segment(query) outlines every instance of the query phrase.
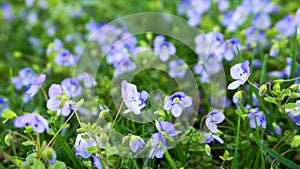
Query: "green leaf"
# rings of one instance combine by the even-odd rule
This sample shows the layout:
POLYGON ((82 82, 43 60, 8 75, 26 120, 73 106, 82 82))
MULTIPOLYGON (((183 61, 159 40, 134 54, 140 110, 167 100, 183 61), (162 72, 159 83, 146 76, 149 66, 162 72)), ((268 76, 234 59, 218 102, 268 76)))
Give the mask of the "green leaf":
POLYGON ((23 144, 21 145, 28 146, 35 146, 35 142, 33 141, 25 141, 21 143, 23 144))
POLYGON ((58 142, 62 147, 67 154, 68 156, 74 164, 75 167, 76 165, 76 168, 81 169, 83 168, 81 164, 78 160, 74 154, 75 154, 70 148, 66 142, 65 141, 59 133, 57 136, 57 140, 58 142))
POLYGON ((34 164, 35 160, 35 155, 37 154, 33 153, 29 155, 26 157, 26 162, 29 166, 30 165, 34 164))
POLYGON ((295 169, 299 169, 300 167, 300 166, 289 160, 275 151, 264 144, 256 138, 253 134, 254 133, 250 133, 249 138, 253 140, 257 145, 269 153, 269 155, 276 159, 277 160, 281 163, 285 165, 289 168, 295 169))
POLYGON ((45 164, 43 162, 39 160, 35 160, 33 166, 30 168, 35 169, 45 169, 45 164))
POLYGON ((269 97, 265 97, 264 100, 270 103, 272 103, 276 104, 276 99, 272 97, 268 96, 269 97))
POLYGON ((91 154, 96 153, 97 153, 99 149, 98 146, 91 146, 86 149, 88 153, 93 153, 91 154))
POLYGON ((13 119, 17 117, 16 113, 9 109, 7 109, 5 108, 3 112, 2 117, 6 119, 13 119))
POLYGON ((297 106, 296 103, 289 103, 285 104, 284 108, 285 106, 285 109, 292 109, 296 107, 297 106))
POLYGON ((76 108, 77 108, 81 107, 84 103, 84 99, 79 100, 76 104, 76 108))
POLYGON ((58 161, 57 161, 52 165, 50 165, 49 169, 66 169, 67 168, 64 162, 58 161))

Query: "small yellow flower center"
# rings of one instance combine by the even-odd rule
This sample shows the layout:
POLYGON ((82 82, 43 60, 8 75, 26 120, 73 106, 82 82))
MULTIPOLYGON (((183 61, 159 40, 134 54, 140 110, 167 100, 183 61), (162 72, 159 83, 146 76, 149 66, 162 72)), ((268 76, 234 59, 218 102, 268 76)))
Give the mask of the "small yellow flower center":
POLYGON ((137 103, 140 104, 143 102, 140 100, 138 100, 137 103))
POLYGON ((180 101, 179 97, 176 97, 172 100, 175 102, 179 102, 180 101))

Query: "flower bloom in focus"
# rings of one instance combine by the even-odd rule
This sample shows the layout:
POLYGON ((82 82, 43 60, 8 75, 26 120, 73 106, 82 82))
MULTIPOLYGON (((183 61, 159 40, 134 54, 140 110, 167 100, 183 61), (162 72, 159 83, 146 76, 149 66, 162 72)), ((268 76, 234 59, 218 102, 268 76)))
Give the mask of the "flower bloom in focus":
POLYGON ((188 107, 192 105, 192 98, 188 96, 183 92, 175 92, 170 96, 166 98, 163 108, 166 110, 171 110, 172 115, 175 117, 179 117, 181 114, 184 108, 188 107))
POLYGON ((68 116, 73 108, 75 107, 75 102, 69 100, 69 94, 67 90, 62 86, 58 84, 52 84, 49 89, 48 94, 50 98, 47 103, 47 107, 48 109, 57 111, 57 115, 59 115, 68 116))
POLYGON ((146 102, 149 96, 148 92, 147 92, 144 90, 140 92, 137 91, 137 88, 135 84, 129 83, 126 81, 122 81, 121 85, 122 87, 121 91, 122 95, 122 97, 126 106, 129 108, 122 113, 128 114, 126 113, 132 112, 137 115, 141 114, 141 109, 145 108, 146 102))
POLYGON ((217 125, 221 123, 223 120, 224 122, 225 116, 220 110, 215 109, 206 115, 206 119, 205 123, 208 129, 213 133, 217 133, 217 125))
POLYGON ((237 88, 241 85, 245 83, 248 79, 250 75, 249 61, 247 60, 242 63, 239 63, 235 65, 230 69, 230 73, 233 79, 237 80, 229 84, 228 88, 229 90, 233 90, 237 88))

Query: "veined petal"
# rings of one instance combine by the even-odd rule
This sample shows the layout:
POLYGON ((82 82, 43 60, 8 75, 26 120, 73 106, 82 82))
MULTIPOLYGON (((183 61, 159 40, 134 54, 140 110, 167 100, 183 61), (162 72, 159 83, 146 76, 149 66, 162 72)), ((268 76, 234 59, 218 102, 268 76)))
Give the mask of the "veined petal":
POLYGON ((238 81, 235 81, 229 84, 229 87, 228 85, 227 89, 232 90, 234 90, 238 88, 242 83, 240 80, 236 80, 238 81))

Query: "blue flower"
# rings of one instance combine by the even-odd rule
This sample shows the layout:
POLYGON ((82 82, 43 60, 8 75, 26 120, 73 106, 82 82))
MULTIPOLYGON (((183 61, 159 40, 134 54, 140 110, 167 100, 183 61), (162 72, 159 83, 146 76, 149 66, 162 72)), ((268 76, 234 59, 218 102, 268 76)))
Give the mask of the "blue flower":
POLYGON ((233 79, 237 80, 229 84, 228 88, 229 90, 233 90, 237 88, 241 85, 245 83, 248 79, 250 75, 249 61, 247 60, 246 59, 243 63, 239 63, 235 65, 230 69, 230 73, 233 79))
POLYGON ((3 113, 4 109, 8 108, 8 106, 4 99, 1 97, 0 98, 0 115, 3 113))
POLYGON ((13 10, 10 3, 6 2, 1 5, 1 9, 3 17, 5 20, 9 20, 13 19, 14 16, 13 11, 13 10))
POLYGON ((219 135, 214 134, 210 132, 209 133, 205 132, 202 132, 202 134, 206 139, 205 138, 205 143, 208 144, 214 141, 215 140, 216 140, 221 144, 225 143, 224 142, 220 137, 219 135))
POLYGON ((31 125, 31 126, 35 132, 40 133, 42 133, 46 131, 49 131, 49 126, 47 120, 43 117, 39 115, 32 113, 27 114, 21 115, 15 119, 14 123, 15 127, 20 128, 25 127, 27 125, 31 125))
POLYGON ((295 28, 294 30, 294 26, 293 17, 290 15, 286 15, 284 18, 276 22, 275 26, 279 31, 282 36, 287 36, 287 37, 291 36, 294 32, 295 28))
POLYGON ((128 72, 132 71, 136 69, 136 64, 128 57, 129 58, 124 58, 119 64, 116 69, 114 73, 114 77, 117 77, 127 72, 128 72))
POLYGON ((162 147, 163 145, 166 149, 167 147, 166 139, 159 131, 158 133, 152 134, 152 136, 150 140, 151 144, 150 156, 149 156, 152 160, 154 157, 158 158, 162 158, 164 154, 164 152, 162 147))
POLYGON ((86 88, 90 88, 96 86, 97 84, 97 83, 94 77, 88 73, 86 72, 82 72, 80 73, 76 76, 79 81, 83 81, 83 83, 86 88))
POLYGON ((129 83, 126 82, 128 81, 122 81, 121 85, 122 87, 121 91, 122 95, 122 97, 126 106, 129 108, 122 113, 128 114, 126 113, 132 112, 137 115, 141 114, 141 112, 140 110, 144 108, 146 104, 146 102, 149 96, 148 92, 147 92, 144 90, 140 92, 137 91, 137 89, 136 85, 129 83))
POLYGON ((188 18, 188 24, 191 26, 196 26, 200 24, 202 19, 202 18, 201 14, 197 12, 198 11, 194 9, 190 9, 186 12, 188 13, 186 14, 188 18))
POLYGON ((129 145, 132 152, 134 153, 138 151, 144 147, 145 146, 145 142, 144 141, 141 137, 133 135, 131 135, 130 138, 129 145))
POLYGON ((246 42, 247 45, 251 47, 251 45, 256 44, 254 43, 258 43, 262 45, 265 45, 266 41, 266 38, 265 31, 254 26, 252 26, 248 27, 245 31, 245 35, 247 39, 246 42))
POLYGON ((180 78, 184 77, 187 71, 187 66, 183 60, 179 59, 175 60, 173 60, 169 62, 169 66, 170 70, 169 71, 170 76, 174 77, 178 77, 180 78))
POLYGON ((272 125, 276 133, 276 134, 281 135, 282 133, 282 129, 281 128, 277 123, 273 122, 272 125))
POLYGON ((50 147, 46 149, 44 153, 44 157, 47 161, 49 164, 54 164, 56 162, 57 156, 56 151, 52 148, 50 147))
POLYGON ((201 57, 207 60, 211 53, 217 52, 215 53, 220 53, 219 49, 222 45, 224 37, 222 33, 218 32, 210 32, 206 34, 200 34, 196 36, 194 40, 196 45, 196 53, 201 57))
POLYGON ((35 78, 33 82, 28 89, 27 89, 23 98, 23 101, 26 102, 35 96, 39 89, 40 85, 42 85, 44 83, 46 76, 46 75, 42 73, 37 77, 35 78))
POLYGON ((254 26, 261 29, 265 29, 270 27, 271 25, 271 21, 269 15, 265 13, 260 13, 256 14, 252 19, 252 22, 253 26, 254 26))
POLYGON ((219 0, 218 8, 220 12, 224 12, 229 8, 230 4, 228 0, 219 0))
POLYGON ((279 51, 279 45, 276 43, 272 45, 270 51, 269 55, 272 57, 274 57, 278 55, 279 51))
POLYGON ((243 48, 241 47, 239 39, 235 38, 227 40, 222 44, 221 50, 220 48, 221 52, 221 55, 228 61, 229 61, 233 60, 234 56, 234 55, 238 53, 237 48, 240 50, 243 48))
POLYGON ((28 68, 24 68, 20 70, 17 77, 13 77, 12 79, 12 83, 13 83, 16 89, 21 89, 22 87, 26 87, 30 85, 34 81, 36 77, 34 71, 32 69, 28 68))
POLYGON ((181 131, 177 131, 175 128, 175 127, 172 123, 165 121, 155 121, 156 123, 156 127, 158 131, 159 129, 160 134, 161 132, 163 136, 173 136, 177 135, 181 133, 181 131))
POLYGON ((300 126, 300 100, 297 100, 296 103, 296 107, 291 109, 286 109, 286 111, 288 115, 296 124, 296 125, 300 126))
POLYGON ((70 97, 74 97, 73 98, 80 95, 81 93, 82 87, 80 85, 79 81, 77 77, 71 77, 73 78, 68 78, 64 79, 61 83, 62 86, 64 86, 68 93, 70 97))
POLYGON ((155 37, 154 42, 154 53, 160 57, 161 61, 166 61, 168 60, 170 55, 174 55, 176 53, 176 49, 174 45, 172 43, 165 41, 165 37, 161 35, 159 35, 155 37))
POLYGON ((201 84, 202 83, 208 83, 210 82, 210 78, 207 72, 204 68, 203 61, 200 60, 194 67, 193 69, 196 74, 200 75, 201 84))
POLYGON ((55 38, 53 42, 48 45, 46 52, 47 54, 51 54, 53 52, 57 52, 63 48, 63 43, 59 38, 55 38))
POLYGON ((75 107, 75 102, 69 100, 69 94, 67 90, 65 88, 58 84, 52 84, 49 89, 48 94, 50 98, 47 102, 47 107, 48 109, 57 111, 57 115, 59 115, 68 116, 73 108, 75 107))
POLYGON ((225 15, 223 19, 222 24, 227 27, 228 30, 232 32, 236 30, 238 27, 239 26, 245 22, 249 15, 250 15, 251 11, 250 7, 249 7, 245 5, 239 5, 235 10, 231 10, 225 13, 225 15))
POLYGON ((265 130, 266 126, 266 118, 262 111, 261 111, 257 108, 253 109, 250 109, 248 113, 248 117, 250 120, 250 127, 252 128, 256 128, 256 125, 257 127, 262 126, 265 130), (256 124, 257 122, 257 125, 256 124))
POLYGON ((94 162, 94 166, 98 169, 103 169, 103 167, 100 160, 98 156, 92 155, 93 160, 94 162))
POLYGON ((72 66, 78 62, 78 57, 72 55, 69 50, 65 49, 61 51, 56 54, 54 59, 57 64, 61 66, 72 66))
POLYGON ((183 108, 186 108, 192 105, 192 98, 188 96, 183 92, 176 92, 171 95, 172 96, 167 97, 164 104, 163 109, 167 110, 171 110, 172 115, 175 117, 179 117, 181 114, 183 110, 183 108))
POLYGON ((116 69, 118 66, 124 59, 129 58, 130 58, 130 54, 128 53, 128 49, 123 45, 125 44, 121 42, 116 45, 112 46, 111 47, 107 54, 107 63, 112 64, 113 64, 113 65, 116 69))
POLYGON ((213 133, 217 133, 217 125, 224 121, 225 117, 225 115, 219 110, 215 109, 213 110, 206 115, 206 119, 205 123, 208 129, 213 133))
POLYGON ((95 142, 99 139, 98 137, 96 138, 94 139, 94 138, 91 137, 91 134, 86 132, 87 133, 78 134, 76 138, 76 140, 74 146, 76 150, 76 154, 78 157, 78 155, 84 158, 89 158, 92 154, 87 152, 87 148, 93 146, 97 146, 97 143, 95 142), (89 138, 84 138, 87 137, 89 138), (98 139, 96 140, 95 139, 96 139, 98 139))

